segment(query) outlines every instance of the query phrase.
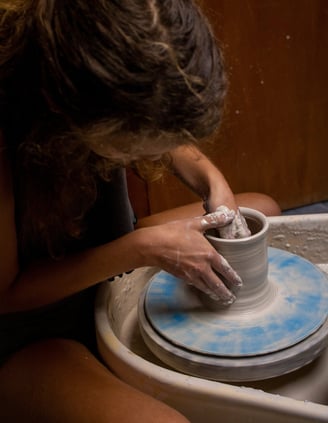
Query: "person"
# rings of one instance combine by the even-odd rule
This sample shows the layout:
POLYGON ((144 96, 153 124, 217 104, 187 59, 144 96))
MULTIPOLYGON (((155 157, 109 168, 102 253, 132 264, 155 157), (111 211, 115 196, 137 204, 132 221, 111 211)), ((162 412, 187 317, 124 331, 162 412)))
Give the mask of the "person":
MULTIPOLYGON (((57 0, 1 0, 0 55, 0 126, 0 314, 0 421, 5 422, 130 422, 182 423, 189 421, 177 411, 119 380, 102 362, 97 351, 93 315, 94 295, 100 282, 142 266, 157 266, 183 279, 222 301, 233 301, 232 294, 219 278, 218 272, 234 285, 240 285, 240 278, 206 240, 203 234, 206 229, 228 225, 237 218, 239 201, 233 194, 221 172, 201 153, 199 145, 219 124, 226 85, 221 54, 209 25, 199 8, 193 0, 94 0, 61 1, 57 0), (136 222, 128 199, 125 169, 129 167, 156 173, 161 166, 171 169, 199 194, 206 206, 207 215, 200 214, 201 206, 136 222), (216 210, 223 204, 228 211, 216 210)), ((254 194, 239 198, 251 206, 257 204, 273 213, 276 203, 271 198, 254 194)))

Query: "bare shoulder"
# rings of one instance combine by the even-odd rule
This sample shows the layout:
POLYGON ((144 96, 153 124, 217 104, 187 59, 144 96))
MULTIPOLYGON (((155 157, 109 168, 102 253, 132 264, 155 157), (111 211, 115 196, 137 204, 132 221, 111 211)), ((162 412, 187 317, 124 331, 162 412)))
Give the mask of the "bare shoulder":
POLYGON ((15 205, 12 184, 12 175, 10 163, 5 145, 1 132, 0 133, 0 235, 0 293, 7 289, 16 277, 18 271, 17 246, 15 219, 15 205))

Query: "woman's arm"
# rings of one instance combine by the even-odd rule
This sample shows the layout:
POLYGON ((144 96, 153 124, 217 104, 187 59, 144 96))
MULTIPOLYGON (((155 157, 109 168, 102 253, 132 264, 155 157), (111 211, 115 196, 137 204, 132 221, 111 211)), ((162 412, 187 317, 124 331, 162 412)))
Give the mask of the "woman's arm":
MULTIPOLYGON (((30 263, 23 271, 17 273, 14 279, 7 278, 8 282, 5 287, 2 283, 2 290, 0 300, 0 313, 36 308, 57 301, 91 286, 101 281, 134 268, 145 265, 139 252, 140 245, 137 233, 131 233, 110 243, 75 254, 70 255, 58 260, 44 259, 30 263)), ((0 259, 2 260, 2 253, 0 259)))
POLYGON ((250 232, 248 228, 245 220, 240 212, 236 203, 235 197, 222 173, 212 164, 210 160, 195 147, 188 146, 178 147, 178 148, 171 152, 173 159, 173 169, 177 175, 203 199, 204 209, 208 212, 212 212, 222 207, 235 211, 235 217, 232 223, 219 230, 221 238, 241 238, 249 236, 250 232))
POLYGON ((56 261, 50 259, 32 263, 23 271, 19 271, 14 213, 14 203, 9 162, 2 146, 0 158, 0 303, 0 313, 11 312, 36 308, 57 301, 108 278, 135 268, 145 266, 154 266, 159 267, 196 286, 200 289, 221 299, 225 302, 232 302, 234 298, 214 271, 221 273, 235 285, 240 285, 240 279, 208 242, 203 235, 205 229, 225 225, 231 221, 234 216, 221 213, 215 213, 209 216, 182 220, 152 227, 139 229, 114 241, 56 261))
POLYGON ((224 176, 214 164, 202 153, 195 146, 181 146, 170 152, 173 159, 173 170, 179 178, 197 194, 203 200, 206 211, 214 211, 219 206, 224 205, 233 210, 237 210, 237 207, 234 196, 224 176))
POLYGON ((105 279, 135 268, 145 266, 153 266, 161 268, 184 280, 225 303, 233 303, 234 297, 219 278, 215 272, 219 272, 236 287, 240 286, 241 282, 239 277, 207 241, 203 235, 204 231, 213 227, 223 226, 230 222, 233 216, 222 213, 214 213, 205 217, 201 216, 191 219, 181 220, 153 227, 139 229, 114 241, 56 261, 48 260, 33 263, 23 272, 18 274, 11 284, 2 287, 0 302, 0 312, 9 312, 30 309, 42 306, 66 297, 105 279))
MULTIPOLYGON (((234 214, 218 212, 211 215, 185 219, 151 227, 140 228, 112 242, 55 261, 50 259, 31 263, 23 272, 18 269, 17 245, 14 214, 14 203, 10 167, 6 152, 2 146, 0 164, 0 230, 1 236, 0 247, 0 312, 11 312, 39 307, 62 299, 106 279, 138 267, 147 266, 159 267, 196 286, 200 289, 229 303, 233 301, 233 295, 218 277, 216 271, 229 279, 232 285, 240 286, 240 278, 206 240, 203 234, 206 229, 228 225, 233 220, 234 214)), ((173 152, 174 167, 181 177, 205 199, 215 199, 219 193, 221 204, 225 202, 233 209, 234 203, 232 193, 220 172, 200 153, 195 149, 179 148, 173 152)), ((214 206, 220 205, 213 200, 214 206)))
POLYGON ((252 192, 233 194, 224 176, 214 164, 195 147, 189 146, 185 147, 180 147, 170 152, 173 159, 173 172, 203 200, 203 206, 201 201, 170 209, 148 216, 142 218, 138 220, 137 226, 142 227, 156 225, 164 223, 168 221, 196 216, 203 214, 205 209, 206 212, 213 212, 219 205, 225 205, 229 208, 237 211, 237 206, 250 207, 258 210, 268 216, 274 216, 282 214, 280 208, 276 201, 268 195, 252 192))

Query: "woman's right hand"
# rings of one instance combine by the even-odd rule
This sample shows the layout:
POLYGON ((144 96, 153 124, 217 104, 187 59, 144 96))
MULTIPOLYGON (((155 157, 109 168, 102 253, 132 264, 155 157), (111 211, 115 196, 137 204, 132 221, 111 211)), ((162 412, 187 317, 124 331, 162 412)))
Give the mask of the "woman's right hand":
POLYGON ((144 228, 139 230, 144 232, 142 237, 143 241, 140 251, 146 265, 159 267, 201 290, 224 305, 232 304, 235 299, 234 293, 242 284, 241 279, 228 263, 205 238, 204 233, 207 229, 224 227, 234 219, 234 212, 229 210, 228 212, 218 211, 202 216, 193 218, 174 221, 161 225, 144 228))

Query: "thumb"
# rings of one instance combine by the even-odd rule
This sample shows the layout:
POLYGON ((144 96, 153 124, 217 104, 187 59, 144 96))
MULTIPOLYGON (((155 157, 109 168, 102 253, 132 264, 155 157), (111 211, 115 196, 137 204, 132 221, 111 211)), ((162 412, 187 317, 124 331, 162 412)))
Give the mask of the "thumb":
POLYGON ((234 210, 231 210, 225 207, 223 209, 223 207, 216 210, 216 211, 197 218, 198 219, 199 219, 202 231, 205 231, 212 228, 217 228, 225 226, 233 221, 235 214, 234 210))

